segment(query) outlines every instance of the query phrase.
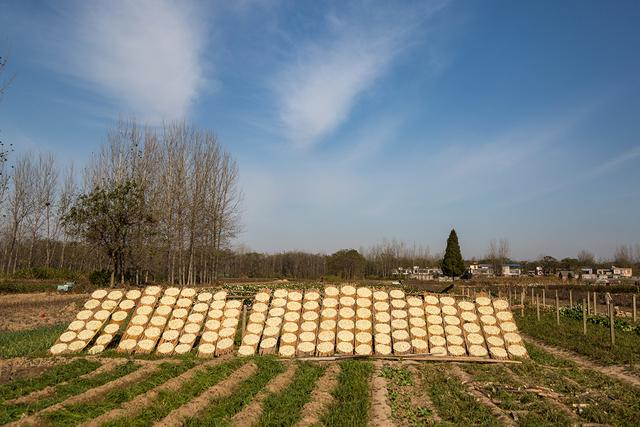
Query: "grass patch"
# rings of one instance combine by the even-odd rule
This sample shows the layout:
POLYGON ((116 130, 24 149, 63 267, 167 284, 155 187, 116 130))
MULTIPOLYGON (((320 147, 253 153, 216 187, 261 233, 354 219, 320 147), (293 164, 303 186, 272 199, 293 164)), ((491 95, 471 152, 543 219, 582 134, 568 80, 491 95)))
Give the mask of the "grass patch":
POLYGON ((242 382, 238 387, 231 395, 220 400, 212 402, 208 409, 199 417, 188 419, 185 424, 188 426, 219 426, 230 425, 231 417, 241 411, 245 406, 251 402, 257 393, 265 387, 269 381, 278 374, 284 372, 284 365, 276 359, 271 357, 257 357, 252 360, 258 365, 258 372, 252 377, 242 382))
POLYGON ((574 405, 587 405, 578 411, 577 415, 583 422, 616 425, 637 425, 634 421, 640 419, 640 400, 637 396, 639 390, 591 369, 581 368, 574 363, 565 361, 546 352, 537 346, 529 344, 528 348, 533 361, 526 361, 521 365, 513 365, 508 368, 517 375, 524 378, 527 382, 551 388, 562 396, 561 400, 564 405, 570 408, 574 405))
POLYGON ((59 324, 59 325, 40 327, 35 329, 22 331, 6 331, 0 332, 0 358, 4 359, 24 356, 31 357, 39 357, 46 356, 48 350, 60 335, 66 328, 67 324, 59 324))
POLYGON ((416 406, 412 399, 416 393, 414 380, 410 371, 402 367, 384 366, 381 371, 381 375, 388 380, 387 387, 388 397, 391 403, 392 417, 403 425, 418 426, 423 426, 428 424, 433 415, 430 409, 425 407, 416 406))
POLYGON ((21 404, 6 404, 0 407, 0 424, 5 424, 16 420, 22 416, 34 413, 55 404, 63 401, 72 396, 78 395, 88 390, 102 385, 133 372, 140 367, 136 364, 130 362, 119 366, 109 371, 101 373, 90 378, 84 379, 77 378, 66 383, 61 384, 55 387, 53 394, 33 402, 21 404))
POLYGON ((424 378, 424 383, 435 407, 442 420, 455 425, 498 426, 500 425, 487 407, 475 401, 475 398, 467 392, 463 384, 451 375, 447 374, 447 370, 446 365, 440 364, 428 364, 421 367, 421 372, 424 378))
POLYGON ((615 331, 616 346, 612 349, 610 345, 610 332, 609 327, 588 323, 586 338, 583 334, 583 321, 562 316, 559 328, 556 323, 555 313, 541 313, 541 320, 538 322, 535 310, 527 310, 524 317, 514 316, 521 331, 533 337, 555 346, 574 351, 607 365, 616 364, 624 364, 633 365, 640 364, 640 335, 632 332, 615 331))
POLYGON ((300 419, 302 407, 309 401, 316 382, 326 369, 319 365, 308 363, 299 363, 298 369, 292 382, 283 392, 275 395, 271 395, 264 401, 263 408, 263 413, 259 425, 262 426, 290 426, 295 424, 300 419))
POLYGON ((160 391, 158 397, 149 407, 145 408, 134 418, 125 417, 108 422, 104 426, 149 426, 168 415, 170 412, 188 402, 209 388, 226 378, 244 363, 243 359, 235 358, 228 362, 215 366, 207 368, 202 372, 183 384, 178 391, 160 391))
POLYGON ((465 364, 461 367, 468 373, 473 376, 475 381, 481 384, 485 395, 492 399, 501 409, 507 412, 514 412, 518 414, 518 424, 524 426, 538 426, 547 425, 568 426, 573 424, 572 418, 559 407, 547 398, 525 390, 528 386, 519 378, 515 376, 504 366, 496 365, 465 364))
POLYGON ((40 376, 35 377, 21 378, 6 384, 0 386, 0 401, 9 400, 24 396, 32 392, 43 389, 46 387, 65 382, 72 379, 90 372, 98 368, 101 364, 96 361, 91 361, 84 359, 77 359, 67 364, 55 366, 42 373, 40 376))
POLYGON ((330 407, 328 412, 322 419, 323 424, 329 426, 366 426, 368 422, 368 416, 370 404, 369 387, 369 379, 372 373, 373 368, 371 363, 362 361, 350 360, 341 363, 341 371, 338 378, 338 384, 331 394, 335 400, 334 404, 330 407))
POLYGON ((616 425, 638 425, 634 420, 640 419, 640 401, 637 397, 639 389, 613 379, 596 371, 579 367, 572 363, 566 364, 559 362, 557 357, 550 355, 543 350, 533 345, 528 345, 532 359, 520 365, 513 365, 508 368, 527 383, 550 388, 561 395, 561 402, 570 409, 574 404, 584 406, 577 411, 577 415, 583 422, 616 425))
POLYGON ((159 372, 151 373, 148 377, 125 388, 113 390, 106 394, 99 400, 66 406, 62 409, 58 411, 47 413, 44 417, 51 426, 62 426, 75 425, 94 418, 113 409, 120 407, 123 403, 127 402, 140 395, 156 387, 194 367, 196 363, 190 362, 178 363, 163 363, 159 365, 159 372))

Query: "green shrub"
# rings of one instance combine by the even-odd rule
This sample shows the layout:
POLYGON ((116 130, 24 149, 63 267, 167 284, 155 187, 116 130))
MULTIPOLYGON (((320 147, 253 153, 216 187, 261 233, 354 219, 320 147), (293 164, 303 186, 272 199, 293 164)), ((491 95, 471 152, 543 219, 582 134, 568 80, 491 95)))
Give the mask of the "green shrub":
POLYGON ((110 284, 111 276, 111 270, 102 269, 100 270, 96 270, 92 272, 89 276, 89 280, 91 284, 99 286, 106 286, 110 284))
POLYGON ((17 270, 12 276, 18 279, 54 280, 77 280, 79 276, 78 273, 65 269, 49 267, 35 267, 31 268, 17 270))

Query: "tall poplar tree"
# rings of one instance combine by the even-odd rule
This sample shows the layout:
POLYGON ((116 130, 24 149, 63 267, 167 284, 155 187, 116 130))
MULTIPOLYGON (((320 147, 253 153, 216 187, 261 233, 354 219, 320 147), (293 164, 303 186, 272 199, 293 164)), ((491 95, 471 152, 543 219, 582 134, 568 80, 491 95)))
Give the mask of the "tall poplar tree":
POLYGON ((443 260, 441 266, 444 275, 452 277, 456 276, 460 276, 464 273, 465 269, 464 261, 462 257, 457 235, 455 229, 452 229, 447 240, 447 244, 443 260))

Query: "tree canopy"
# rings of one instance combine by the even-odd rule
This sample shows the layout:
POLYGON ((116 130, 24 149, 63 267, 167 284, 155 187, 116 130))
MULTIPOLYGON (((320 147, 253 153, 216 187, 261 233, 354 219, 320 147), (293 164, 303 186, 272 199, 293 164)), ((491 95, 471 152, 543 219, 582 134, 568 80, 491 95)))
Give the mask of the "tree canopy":
POLYGON ((461 253, 457 235, 455 229, 452 229, 447 240, 447 244, 443 260, 441 266, 444 275, 452 277, 461 276, 465 271, 465 265, 461 253))
POLYGON ((130 250, 130 242, 146 229, 146 226, 152 223, 153 219, 145 213, 144 192, 140 186, 131 180, 119 184, 115 184, 110 188, 96 187, 90 193, 79 196, 75 203, 70 209, 64 220, 70 231, 74 234, 101 248, 109 258, 113 267, 111 283, 113 285, 114 273, 124 283, 124 275, 130 250))
POLYGON ((332 254, 327 260, 327 264, 328 272, 344 279, 350 280, 355 278, 362 277, 366 266, 366 260, 356 249, 343 249, 332 254))

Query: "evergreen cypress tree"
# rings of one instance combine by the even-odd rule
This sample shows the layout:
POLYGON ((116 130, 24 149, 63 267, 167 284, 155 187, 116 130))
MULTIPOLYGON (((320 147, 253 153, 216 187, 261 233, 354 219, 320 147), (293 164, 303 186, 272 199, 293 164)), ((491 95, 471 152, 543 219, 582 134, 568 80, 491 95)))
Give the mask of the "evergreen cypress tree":
POLYGON ((455 229, 452 229, 447 240, 447 244, 443 260, 441 266, 444 275, 453 277, 456 276, 461 276, 465 270, 465 265, 461 253, 457 235, 455 229))

